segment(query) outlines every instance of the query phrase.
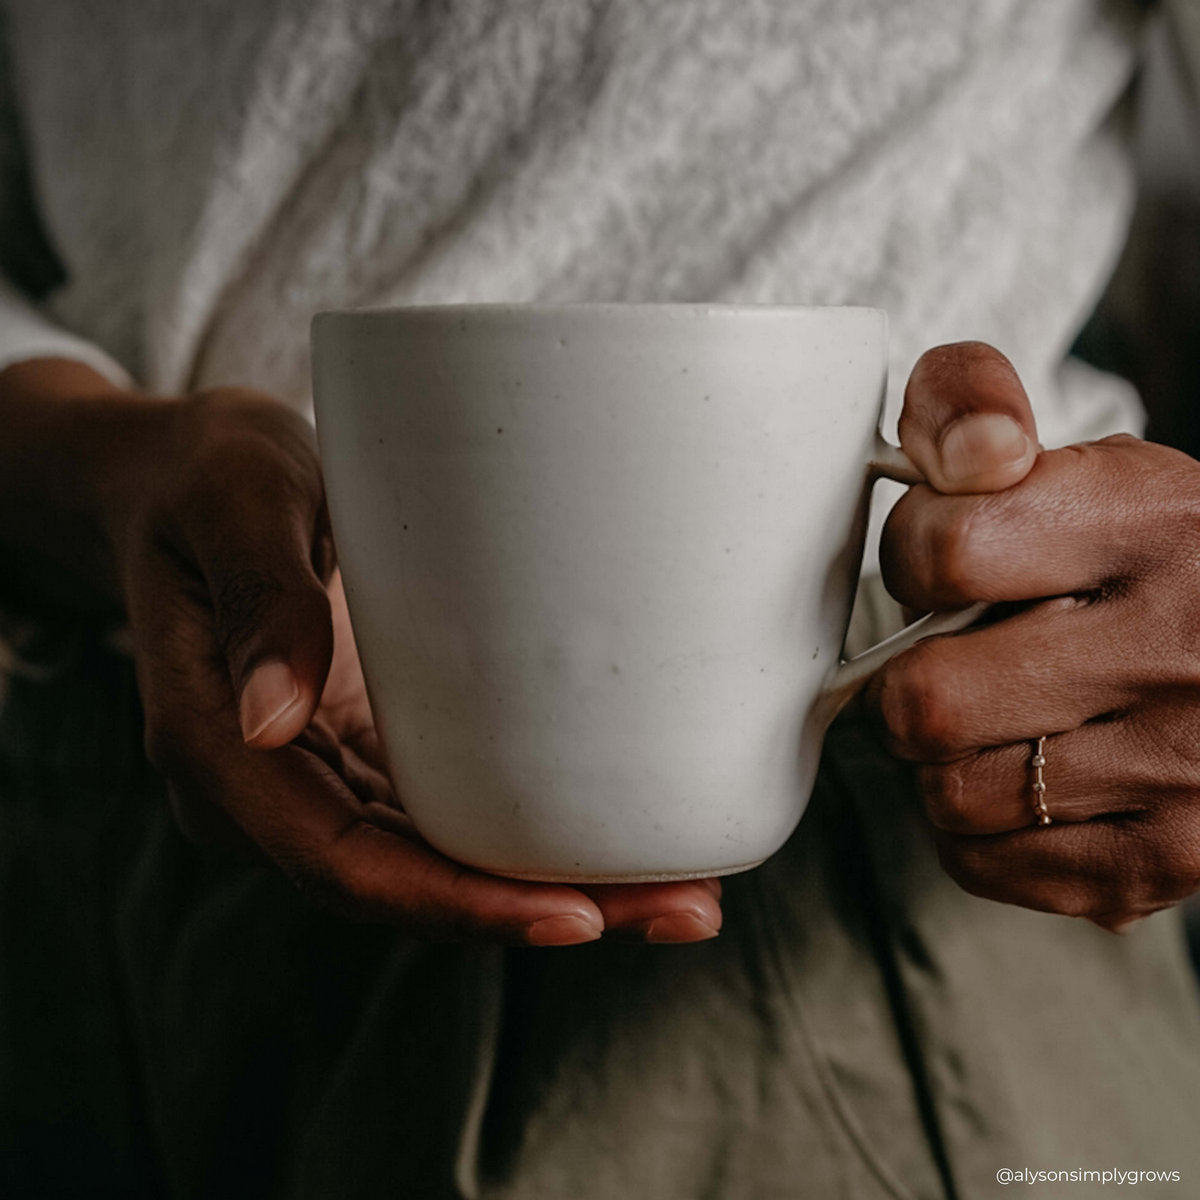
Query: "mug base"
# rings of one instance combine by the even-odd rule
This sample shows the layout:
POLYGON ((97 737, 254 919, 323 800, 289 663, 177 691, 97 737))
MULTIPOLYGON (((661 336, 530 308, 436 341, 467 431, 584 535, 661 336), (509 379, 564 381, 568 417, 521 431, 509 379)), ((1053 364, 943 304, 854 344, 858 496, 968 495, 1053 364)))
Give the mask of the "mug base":
POLYGON ((603 884, 630 884, 676 882, 725 876, 750 871, 765 862, 765 857, 754 861, 733 865, 697 870, 607 874, 587 872, 565 873, 505 870, 491 870, 490 873, 517 880, 531 882, 598 885, 603 884))

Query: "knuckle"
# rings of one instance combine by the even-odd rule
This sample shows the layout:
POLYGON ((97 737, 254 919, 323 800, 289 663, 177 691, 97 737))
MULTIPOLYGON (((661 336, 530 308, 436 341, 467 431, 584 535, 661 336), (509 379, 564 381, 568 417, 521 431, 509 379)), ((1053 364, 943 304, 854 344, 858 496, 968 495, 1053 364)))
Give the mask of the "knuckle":
POLYGON ((178 404, 179 442, 187 448, 171 488, 171 507, 179 523, 208 535, 228 530, 231 495, 258 512, 272 513, 290 506, 315 515, 322 493, 321 475, 311 428, 304 419, 270 397, 240 389, 220 388, 195 394, 178 404))
POLYGON ((913 488, 893 507, 881 541, 880 559, 886 585, 901 601, 919 608, 945 608, 983 598, 979 543, 986 497, 937 497, 924 488, 913 488))
POLYGON ((927 817, 936 828, 951 833, 969 834, 978 830, 979 822, 973 797, 966 787, 962 770, 956 763, 943 766, 922 767, 918 774, 918 786, 927 817))
POLYGON ((918 486, 910 489, 893 507, 886 521, 881 538, 879 551, 882 576, 888 590, 900 602, 919 609, 931 607, 930 584, 934 578, 928 540, 923 531, 923 501, 926 505, 930 501, 920 493, 924 490, 918 486))
POLYGON ((894 505, 886 520, 880 539, 879 554, 882 577, 889 592, 900 602, 916 608, 926 607, 924 586, 929 577, 923 541, 918 535, 913 501, 919 489, 911 488, 894 505))
POLYGON ((888 734, 890 748, 897 757, 912 761, 935 762, 954 757, 961 749, 960 708, 955 699, 955 675, 939 651, 937 639, 919 644, 898 657, 885 669, 878 697, 880 713, 888 734))
POLYGON ((246 388, 218 386, 194 391, 179 406, 180 418, 185 422, 191 441, 203 449, 209 447, 220 448, 245 439, 248 434, 258 435, 271 443, 283 442, 289 448, 307 448, 315 455, 313 430, 305 419, 271 395, 246 388))

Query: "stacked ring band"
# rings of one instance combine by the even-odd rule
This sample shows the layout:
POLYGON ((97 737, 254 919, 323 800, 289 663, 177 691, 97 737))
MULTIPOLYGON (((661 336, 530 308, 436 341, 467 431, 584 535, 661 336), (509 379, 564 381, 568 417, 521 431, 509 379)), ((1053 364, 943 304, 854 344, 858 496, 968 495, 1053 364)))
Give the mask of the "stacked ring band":
POLYGON ((1042 736, 1037 739, 1035 750, 1030 762, 1034 775, 1032 787, 1033 793, 1033 806, 1036 824, 1042 828, 1053 823, 1046 804, 1046 784, 1044 778, 1044 770, 1046 763, 1044 752, 1046 737, 1042 736))

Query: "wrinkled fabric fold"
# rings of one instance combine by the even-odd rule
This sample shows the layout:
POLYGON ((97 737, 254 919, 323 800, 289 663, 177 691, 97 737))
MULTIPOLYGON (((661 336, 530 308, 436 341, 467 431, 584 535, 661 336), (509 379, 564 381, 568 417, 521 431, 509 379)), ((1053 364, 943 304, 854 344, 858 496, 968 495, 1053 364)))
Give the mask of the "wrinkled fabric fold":
POLYGON ((137 1196, 277 1195, 287 1197, 410 1195, 515 1200, 571 1195, 586 1198, 805 1197, 904 1200, 983 1195, 1000 1166, 1122 1161, 1193 1171, 1190 1102, 1200 1073, 1197 1002, 1173 916, 1158 915, 1128 937, 967 897, 940 873, 901 768, 852 720, 834 726, 815 798, 794 839, 762 869, 725 880, 725 929, 716 941, 670 948, 606 942, 563 950, 417 945, 384 928, 353 926, 314 910, 271 870, 196 849, 175 830, 159 780, 140 756, 140 719, 129 661, 93 647, 82 673, 42 684, 16 680, 0 721, 0 955, 0 1185, 35 1179, 47 1195, 86 1178, 137 1196))

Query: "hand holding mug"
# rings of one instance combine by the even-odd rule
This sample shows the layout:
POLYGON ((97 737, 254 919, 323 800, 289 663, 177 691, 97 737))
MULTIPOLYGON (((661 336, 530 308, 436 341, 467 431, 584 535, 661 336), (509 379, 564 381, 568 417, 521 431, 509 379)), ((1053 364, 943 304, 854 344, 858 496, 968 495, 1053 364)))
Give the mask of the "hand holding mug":
POLYGON ((688 941, 713 935, 721 921, 716 881, 583 891, 500 879, 464 868, 427 847, 402 816, 383 772, 339 578, 333 567, 311 427, 275 400, 244 389, 220 388, 176 400, 119 390, 84 366, 54 359, 12 366, 0 375, 0 407, 6 432, 0 499, 12 516, 3 524, 6 550, 18 570, 52 564, 70 578, 74 596, 85 583, 123 608, 128 617, 150 757, 166 779, 175 812, 185 830, 198 839, 232 844, 278 867, 305 893, 353 918, 386 921, 416 936, 557 945, 590 940, 604 931, 651 941, 688 941))
MULTIPOLYGON (((1112 929, 1181 900, 1200 886, 1200 630, 1196 599, 1200 586, 1200 466, 1182 453, 1120 435, 1095 443, 1042 452, 1027 474, 1014 467, 1014 486, 980 495, 976 486, 914 487, 894 508, 880 552, 888 588, 904 603, 926 611, 986 600, 1008 615, 950 638, 928 640, 894 659, 874 678, 866 693, 895 754, 915 764, 918 787, 946 869, 968 892, 1036 909, 1084 917, 1112 929), (1039 825, 1039 801, 1052 822, 1039 825)), ((945 446, 957 419, 976 410, 1010 413, 1032 447, 1036 437, 1023 388, 1005 359, 986 345, 940 347, 925 355, 910 378, 902 436, 910 453, 934 479, 939 437, 945 446)), ((1020 438, 1013 435, 1014 463, 1022 462, 1020 438)))

